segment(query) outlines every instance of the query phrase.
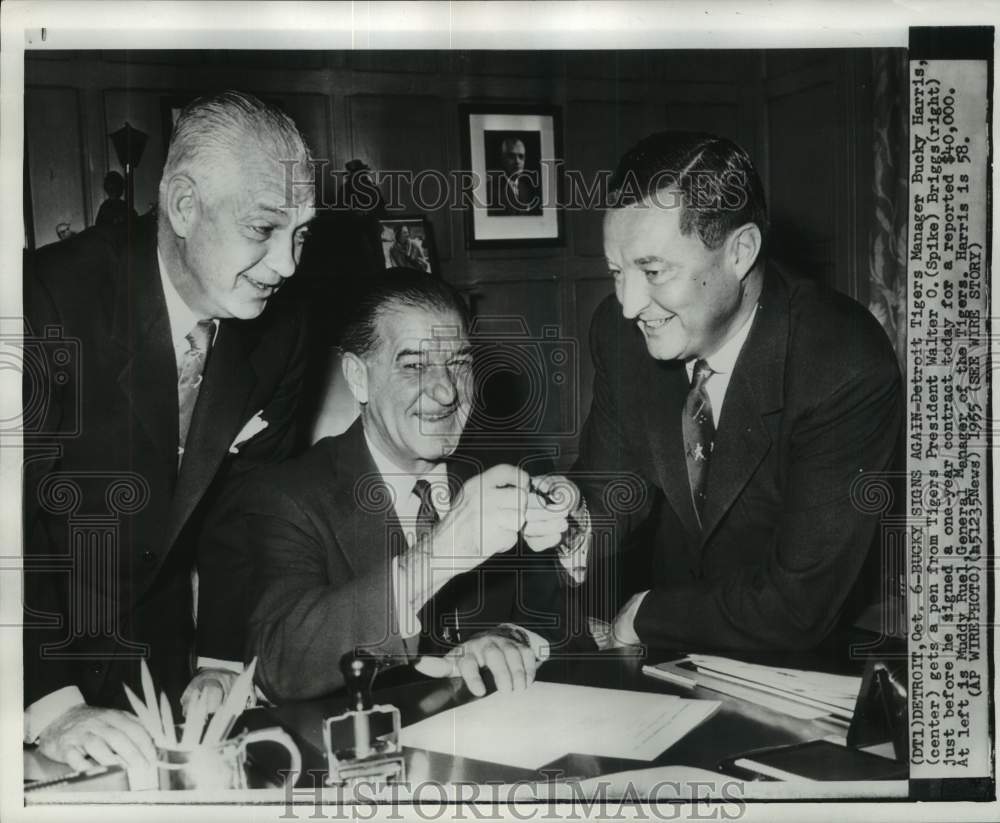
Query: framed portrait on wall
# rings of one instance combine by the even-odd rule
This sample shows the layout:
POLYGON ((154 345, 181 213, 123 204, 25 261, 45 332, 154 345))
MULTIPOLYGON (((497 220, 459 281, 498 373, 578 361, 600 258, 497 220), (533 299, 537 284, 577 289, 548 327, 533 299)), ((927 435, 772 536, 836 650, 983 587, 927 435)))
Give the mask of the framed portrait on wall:
POLYGON ((563 244, 563 225, 559 201, 562 154, 559 108, 548 106, 506 106, 466 104, 460 107, 464 168, 470 172, 470 196, 466 202, 466 242, 469 249, 506 248, 524 246, 555 246, 563 244))
POLYGON ((409 215, 399 217, 380 219, 381 241, 385 268, 402 267, 426 272, 437 276, 441 274, 434 237, 432 222, 424 215, 409 215))

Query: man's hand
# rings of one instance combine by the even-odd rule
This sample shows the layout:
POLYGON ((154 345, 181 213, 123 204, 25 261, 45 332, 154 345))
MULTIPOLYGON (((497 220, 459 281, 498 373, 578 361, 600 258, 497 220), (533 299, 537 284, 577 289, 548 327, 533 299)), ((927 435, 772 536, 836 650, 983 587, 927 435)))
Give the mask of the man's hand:
POLYGON ((553 474, 532 478, 526 510, 526 516, 523 534, 525 541, 532 550, 541 551, 560 544, 570 525, 570 517, 580 509, 582 499, 578 489, 572 481, 560 475, 553 474))
POLYGON ((183 714, 186 717, 193 700, 201 693, 205 694, 207 713, 211 714, 217 711, 225 700, 237 678, 239 674, 225 669, 211 668, 206 668, 198 671, 189 683, 181 697, 180 701, 183 714))
POLYGON ((63 713, 43 730, 38 741, 39 751, 48 758, 67 764, 76 771, 85 770, 93 766, 88 756, 101 765, 122 765, 129 769, 150 771, 156 761, 156 753, 151 737, 133 714, 114 709, 77 705, 63 713))
POLYGON ((547 475, 532 478, 523 534, 526 542, 536 552, 556 545, 558 558, 572 586, 580 585, 586 577, 591 535, 590 515, 585 502, 577 486, 570 480, 560 475, 547 475))
POLYGON ((641 642, 635 630, 634 625, 635 618, 640 606, 649 590, 633 595, 616 616, 612 627, 610 639, 610 647, 619 648, 637 645, 641 642))
POLYGON ((433 529, 428 540, 422 540, 399 556, 397 563, 399 575, 397 581, 399 601, 413 615, 453 577, 477 567, 493 555, 507 550, 515 545, 525 520, 529 481, 528 474, 513 466, 500 464, 467 481, 453 502, 450 510, 433 529))
MULTIPOLYGON (((474 568, 493 555, 510 549, 516 542, 525 519, 529 478, 525 472, 513 466, 500 464, 467 481, 453 502, 451 509, 433 530, 431 542, 434 560, 452 559, 455 574, 474 568)), ((435 571, 439 570, 441 564, 435 563, 435 571)))
POLYGON ((486 688, 479 669, 489 669, 499 692, 506 692, 523 690, 534 681, 538 663, 530 644, 514 638, 510 632, 505 632, 501 629, 482 633, 455 647, 442 657, 423 657, 416 664, 417 670, 430 677, 462 677, 471 692, 478 698, 486 694, 486 688))

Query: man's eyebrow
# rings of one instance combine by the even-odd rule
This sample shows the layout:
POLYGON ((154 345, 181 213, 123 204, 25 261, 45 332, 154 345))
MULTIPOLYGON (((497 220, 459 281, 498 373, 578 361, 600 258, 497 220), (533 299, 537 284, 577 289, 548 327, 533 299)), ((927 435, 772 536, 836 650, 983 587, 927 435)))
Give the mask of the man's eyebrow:
POLYGON ((660 263, 665 262, 663 258, 659 256, 655 255, 651 255, 643 257, 637 258, 633 262, 639 265, 644 265, 650 263, 658 262, 660 263))
MULTIPOLYGON (((402 349, 397 354, 395 359, 400 360, 407 357, 420 357, 427 354, 427 349, 402 349)), ((458 357, 472 356, 474 350, 471 344, 467 344, 462 347, 451 354, 451 358, 458 357)))
POLYGON ((264 203, 256 203, 248 210, 251 215, 264 213, 284 222, 288 222, 288 216, 285 210, 279 207, 264 203))

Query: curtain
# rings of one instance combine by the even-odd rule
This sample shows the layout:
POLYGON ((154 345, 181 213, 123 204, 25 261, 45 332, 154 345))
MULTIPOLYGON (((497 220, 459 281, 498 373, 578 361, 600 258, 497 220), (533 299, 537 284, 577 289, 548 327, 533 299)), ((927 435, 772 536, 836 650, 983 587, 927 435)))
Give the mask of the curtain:
POLYGON ((905 49, 885 49, 872 52, 874 85, 873 114, 873 143, 874 159, 873 192, 876 218, 869 235, 869 309, 885 329, 894 347, 902 369, 905 375, 906 359, 907 268, 908 178, 908 64, 905 49))

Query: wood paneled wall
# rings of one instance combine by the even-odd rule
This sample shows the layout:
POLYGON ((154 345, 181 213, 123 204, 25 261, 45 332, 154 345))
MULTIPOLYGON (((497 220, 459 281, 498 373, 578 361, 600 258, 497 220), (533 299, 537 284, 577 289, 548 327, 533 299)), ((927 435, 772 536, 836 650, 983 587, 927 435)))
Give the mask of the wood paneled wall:
MULTIPOLYGON (((431 169, 447 173, 463 166, 458 108, 460 102, 545 103, 562 108, 565 166, 590 176, 613 167, 619 156, 640 137, 666 127, 714 131, 742 143, 757 160, 770 198, 773 230, 772 252, 788 266, 863 298, 870 190, 867 53, 842 50, 785 52, 323 52, 47 52, 26 54, 26 122, 34 243, 55 241, 55 223, 68 220, 76 230, 91 223, 103 198, 102 176, 119 165, 107 135, 127 121, 150 136, 136 179, 136 205, 141 213, 154 201, 164 154, 163 100, 232 86, 279 101, 298 123, 317 157, 328 158, 334 171, 356 156, 378 169, 431 169)), ((581 422, 589 405, 591 373, 586 334, 594 307, 611 289, 603 260, 600 213, 573 209, 565 219, 565 246, 549 249, 466 250, 462 212, 443 207, 431 214, 444 276, 474 296, 479 315, 520 318, 534 337, 553 329, 577 345, 579 378, 554 387, 547 419, 565 419, 567 406, 581 422)), ((572 434, 552 438, 565 463, 572 459, 576 440, 572 434)))

